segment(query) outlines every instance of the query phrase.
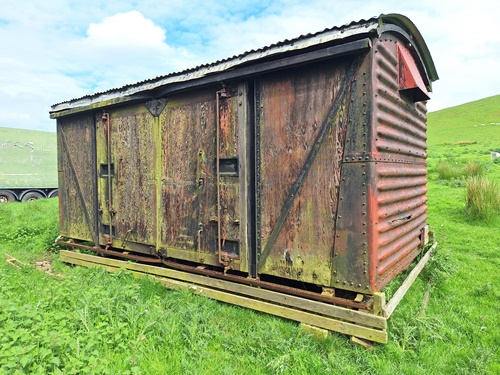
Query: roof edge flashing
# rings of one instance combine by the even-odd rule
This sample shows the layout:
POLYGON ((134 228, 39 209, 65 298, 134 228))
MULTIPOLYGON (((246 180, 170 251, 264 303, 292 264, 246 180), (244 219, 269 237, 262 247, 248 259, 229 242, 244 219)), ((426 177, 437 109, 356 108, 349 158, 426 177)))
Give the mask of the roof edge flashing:
POLYGON ((405 16, 398 14, 383 14, 378 17, 374 17, 356 22, 352 22, 339 27, 333 27, 314 33, 300 36, 294 39, 286 40, 255 50, 251 50, 235 56, 182 71, 176 72, 101 92, 95 93, 65 101, 52 105, 49 112, 52 119, 69 114, 137 100, 143 98, 150 99, 163 87, 177 86, 187 82, 204 82, 208 76, 217 76, 244 66, 257 64, 263 61, 271 61, 290 54, 298 54, 311 50, 311 47, 316 47, 340 44, 341 41, 351 41, 374 36, 375 37, 388 28, 398 28, 400 32, 414 44, 428 79, 429 83, 438 79, 437 73, 429 51, 420 33, 412 22, 405 16))
POLYGON ((383 30, 383 26, 386 24, 391 24, 399 27, 405 31, 418 52, 423 63, 430 82, 438 81, 439 77, 434 62, 426 43, 420 32, 412 21, 407 17, 400 14, 393 13, 389 14, 382 14, 379 16, 380 26, 379 30, 383 30))
POLYGON ((112 89, 61 102, 52 105, 49 112, 52 118, 57 117, 56 112, 91 106, 103 101, 112 100, 120 96, 135 96, 143 92, 155 89, 159 87, 177 83, 195 80, 211 75, 217 74, 234 69, 240 66, 254 63, 264 59, 274 58, 287 53, 305 50, 312 46, 328 45, 335 41, 350 40, 364 37, 368 34, 377 32, 379 18, 373 17, 369 19, 351 23, 338 27, 334 27, 310 34, 300 36, 294 39, 286 40, 255 50, 251 50, 241 54, 222 60, 177 72, 112 89))

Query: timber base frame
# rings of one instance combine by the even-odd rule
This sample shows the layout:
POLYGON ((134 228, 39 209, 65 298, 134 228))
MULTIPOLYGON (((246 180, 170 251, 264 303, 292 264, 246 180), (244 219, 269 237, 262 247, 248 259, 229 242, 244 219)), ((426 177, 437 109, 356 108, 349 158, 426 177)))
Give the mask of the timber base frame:
POLYGON ((386 303, 384 293, 376 293, 373 297, 373 312, 362 311, 282 293, 204 276, 157 266, 135 263, 65 250, 60 250, 60 259, 67 263, 89 267, 102 267, 109 272, 118 272, 126 268, 137 278, 152 277, 158 280, 166 287, 172 289, 184 289, 213 299, 267 313, 331 331, 337 332, 365 340, 381 343, 388 343, 387 321, 429 259, 438 243, 434 243, 421 258, 391 299, 386 303))

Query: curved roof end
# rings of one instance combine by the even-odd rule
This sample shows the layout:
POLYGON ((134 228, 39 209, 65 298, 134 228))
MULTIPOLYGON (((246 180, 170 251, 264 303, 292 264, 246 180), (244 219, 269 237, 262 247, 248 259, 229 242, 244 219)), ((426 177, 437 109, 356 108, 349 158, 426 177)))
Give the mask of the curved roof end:
POLYGON ((390 14, 381 14, 379 17, 380 20, 385 23, 393 24, 400 27, 408 33, 412 39, 415 45, 419 51, 429 78, 432 82, 438 80, 439 77, 429 50, 421 34, 417 28, 411 20, 407 17, 403 15, 399 14, 392 13, 390 14))

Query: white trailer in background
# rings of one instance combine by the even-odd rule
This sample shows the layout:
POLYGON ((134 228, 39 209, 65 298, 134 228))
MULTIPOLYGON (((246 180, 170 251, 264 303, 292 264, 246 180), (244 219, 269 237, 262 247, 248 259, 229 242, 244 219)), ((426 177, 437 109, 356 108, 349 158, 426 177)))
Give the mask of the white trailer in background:
POLYGON ((25 202, 42 198, 51 198, 58 196, 57 159, 57 144, 56 133, 52 132, 6 128, 0 127, 0 203, 19 201, 25 202))

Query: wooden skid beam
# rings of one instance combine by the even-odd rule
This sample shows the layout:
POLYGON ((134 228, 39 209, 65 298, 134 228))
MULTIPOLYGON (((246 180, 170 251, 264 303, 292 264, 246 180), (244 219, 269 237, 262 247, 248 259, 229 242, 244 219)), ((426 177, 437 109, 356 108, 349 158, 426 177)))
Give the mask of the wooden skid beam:
POLYGON ((132 272, 136 277, 144 277, 151 275, 158 279, 168 288, 179 288, 188 289, 197 294, 201 294, 213 299, 267 313, 314 326, 380 343, 387 343, 387 322, 385 318, 372 315, 368 313, 349 309, 275 292, 189 273, 170 269, 128 262, 62 250, 60 254, 61 260, 70 263, 90 267, 101 266, 111 272, 117 272, 121 269, 126 269, 132 272), (370 321, 375 326, 368 326, 370 321))
POLYGON ((432 246, 421 259, 402 284, 383 309, 385 317, 389 319, 393 312, 413 283, 429 260, 433 250, 438 246, 436 241, 432 246))
POLYGON ((324 315, 354 323, 358 323, 370 327, 382 329, 387 329, 387 320, 383 317, 374 315, 370 313, 351 309, 311 300, 264 289, 261 289, 246 285, 208 277, 201 275, 160 267, 95 256, 67 251, 60 251, 61 260, 71 263, 70 259, 81 259, 95 264, 108 265, 125 268, 129 270, 136 271, 169 278, 223 290, 256 298, 324 315))

